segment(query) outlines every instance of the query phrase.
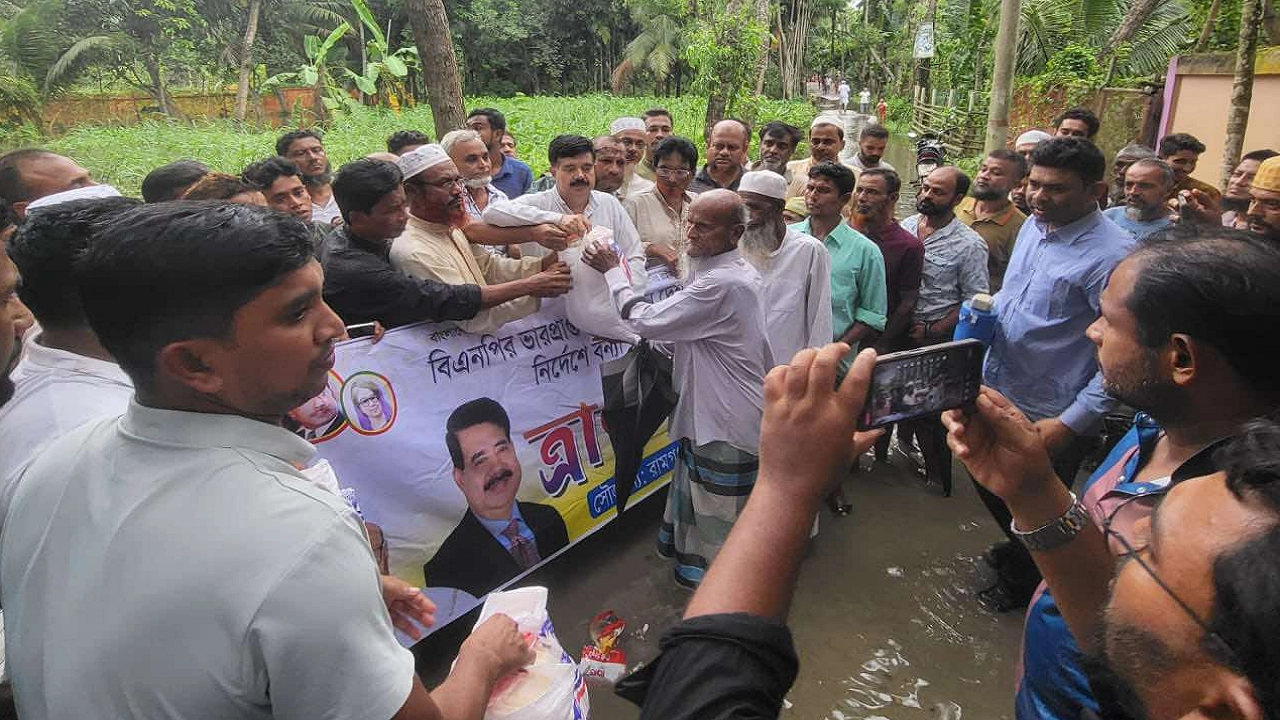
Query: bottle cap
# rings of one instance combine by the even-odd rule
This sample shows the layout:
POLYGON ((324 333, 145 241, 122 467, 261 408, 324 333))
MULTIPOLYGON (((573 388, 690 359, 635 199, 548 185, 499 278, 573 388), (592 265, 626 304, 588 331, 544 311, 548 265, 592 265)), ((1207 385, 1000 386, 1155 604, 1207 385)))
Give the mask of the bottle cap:
POLYGON ((975 311, 988 312, 992 310, 994 306, 994 299, 991 295, 984 293, 979 293, 974 295, 971 301, 971 306, 975 311))

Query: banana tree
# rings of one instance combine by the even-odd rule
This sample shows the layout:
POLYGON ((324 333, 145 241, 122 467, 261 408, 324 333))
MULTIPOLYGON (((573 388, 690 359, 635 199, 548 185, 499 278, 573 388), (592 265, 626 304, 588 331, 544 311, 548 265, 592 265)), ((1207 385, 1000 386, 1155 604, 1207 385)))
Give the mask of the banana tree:
POLYGON ((344 67, 344 73, 364 95, 384 98, 397 105, 404 99, 403 82, 408 75, 410 67, 420 66, 417 48, 410 46, 392 50, 386 34, 379 26, 364 0, 349 0, 363 27, 362 35, 367 37, 364 47, 364 62, 360 74, 344 67))
POLYGON ((260 88, 264 94, 284 85, 298 84, 312 87, 314 94, 313 110, 319 120, 325 119, 334 110, 359 104, 346 91, 333 75, 329 67, 329 54, 338 42, 351 28, 349 23, 343 22, 323 39, 318 35, 308 35, 304 37, 304 50, 308 63, 295 71, 276 74, 265 81, 260 88))

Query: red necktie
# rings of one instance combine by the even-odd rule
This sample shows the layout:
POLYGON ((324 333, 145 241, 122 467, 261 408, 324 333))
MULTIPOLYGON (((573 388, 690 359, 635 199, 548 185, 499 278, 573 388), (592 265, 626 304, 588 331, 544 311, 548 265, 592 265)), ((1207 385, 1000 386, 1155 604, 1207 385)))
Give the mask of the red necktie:
POLYGON ((540 559, 535 545, 520 534, 519 520, 513 518, 509 524, 501 533, 510 541, 510 552, 523 571, 537 564, 540 559))

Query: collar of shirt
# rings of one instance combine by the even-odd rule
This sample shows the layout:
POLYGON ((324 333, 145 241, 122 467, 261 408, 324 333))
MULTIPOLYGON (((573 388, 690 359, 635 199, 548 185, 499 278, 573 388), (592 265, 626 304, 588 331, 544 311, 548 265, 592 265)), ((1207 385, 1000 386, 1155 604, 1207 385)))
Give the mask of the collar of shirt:
POLYGON ((408 219, 408 223, 406 228, 406 232, 412 231, 418 234, 425 234, 435 238, 452 239, 454 228, 447 224, 434 222, 421 219, 411 214, 408 219))
POLYGON ((690 258, 693 265, 693 270, 695 274, 701 274, 716 269, 726 267, 735 263, 742 259, 740 251, 736 248, 710 257, 700 258, 690 258))
MULTIPOLYGON (((652 187, 647 189, 637 194, 637 196, 646 194, 653 195, 664 209, 668 212, 668 215, 675 215, 676 211, 670 205, 655 183, 652 187)), ((682 193, 682 214, 687 212, 689 206, 693 199, 693 195, 686 191, 682 193)))
POLYGON ((123 432, 134 438, 165 445, 192 448, 231 448, 255 451, 283 460, 297 467, 310 465, 318 453, 311 444, 284 428, 234 414, 204 413, 147 407, 132 399, 122 421, 123 432))
POLYGON ((1016 206, 1011 201, 1005 211, 995 215, 978 217, 977 212, 977 199, 968 196, 960 205, 960 208, 971 217, 973 223, 986 222, 992 223, 1003 227, 1012 219, 1015 213, 1019 212, 1016 206))
POLYGON ((484 518, 473 512, 472 513, 475 518, 491 535, 500 540, 505 540, 503 533, 513 519, 518 521, 522 531, 528 527, 528 524, 524 521, 517 502, 513 504, 510 518, 496 520, 484 518))
POLYGON ((1140 411, 1135 417, 1134 426, 1099 467, 1096 475, 1101 476, 1119 460, 1129 455, 1117 484, 1104 495, 1118 494, 1127 496, 1166 493, 1175 484, 1184 480, 1213 473, 1219 469, 1214 454, 1231 438, 1221 438, 1208 444, 1178 466, 1165 482, 1136 482, 1130 481, 1149 460, 1159 439, 1164 435, 1163 430, 1153 417, 1140 411), (1137 452, 1127 455, 1136 444, 1137 452))
POLYGON ((376 256, 386 262, 390 262, 389 254, 393 239, 386 240, 379 242, 371 241, 358 236, 351 232, 348 226, 344 224, 334 230, 327 240, 330 251, 351 248, 360 251, 367 252, 376 256))
POLYGON ((132 387, 131 380, 116 363, 45 346, 39 343, 41 335, 37 334, 25 344, 24 363, 35 366, 43 370, 71 374, 89 376, 111 383, 132 387))
MULTIPOLYGON (((472 192, 472 188, 464 185, 464 201, 468 214, 474 219, 479 219, 483 211, 478 206, 475 200, 472 192)), ((509 200, 508 196, 491 182, 487 186, 489 197, 486 207, 490 204, 509 200)))
MULTIPOLYGON (((568 205, 560 193, 558 187, 553 187, 546 192, 552 201, 552 210, 566 214, 576 214, 568 205)), ((591 218, 599 205, 596 195, 606 195, 593 189, 590 194, 587 206, 583 212, 586 217, 591 218)))
POLYGON ((1069 224, 1055 229, 1050 229, 1038 219, 1034 219, 1035 227, 1045 241, 1052 242, 1062 242, 1069 245, 1074 244, 1095 228, 1104 218, 1101 211, 1096 209, 1069 224))
POLYGON ((829 242, 839 247, 856 236, 857 232, 843 219, 828 233, 826 237, 819 238, 811 230, 810 217, 802 221, 788 227, 798 232, 812 236, 820 240, 825 244, 829 242))
POLYGON ((739 168, 735 179, 727 185, 722 185, 715 180, 709 173, 709 169, 708 165, 703 165, 694 179, 713 188, 724 189, 737 190, 739 184, 743 173, 743 169, 739 168))

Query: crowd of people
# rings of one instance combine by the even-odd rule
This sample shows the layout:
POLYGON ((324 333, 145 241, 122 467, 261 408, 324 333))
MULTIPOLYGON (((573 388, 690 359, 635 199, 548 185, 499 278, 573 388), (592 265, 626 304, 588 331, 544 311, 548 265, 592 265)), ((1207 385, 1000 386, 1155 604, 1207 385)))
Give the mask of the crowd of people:
POLYGON ((1017 718, 1276 718, 1280 712, 1280 662, 1270 641, 1280 593, 1271 565, 1280 547, 1280 427, 1267 421, 1280 397, 1271 367, 1280 302, 1280 156, 1270 149, 1245 154, 1224 193, 1190 176, 1205 145, 1184 132, 1120 150, 1108 178, 1096 115, 1081 107, 985 156, 975 177, 946 165, 919 179, 914 215, 896 217, 905 179, 883 159, 890 133, 871 121, 847 150, 845 124, 820 115, 806 131, 783 122, 718 121, 701 144, 680 135, 663 108, 614 120, 605 136, 558 135, 547 148, 550 173, 535 180, 499 110, 480 107, 438 139, 407 129, 334 171, 318 130, 285 132, 271 156, 229 173, 186 158, 153 170, 142 184, 142 203, 96 181, 74 159, 36 148, 0 155, 0 472, 0 600, 4 608, 6 669, 21 717, 309 717, 480 718, 493 687, 530 658, 512 620, 494 616, 464 641, 449 679, 428 692, 393 632, 431 624, 432 604, 416 589, 386 573, 385 543, 348 505, 310 443, 280 426, 285 416, 324 394, 336 344, 354 324, 394 328, 432 320, 487 334, 570 292, 583 332, 670 353, 677 400, 668 431, 680 450, 657 543, 679 585, 695 590, 683 622, 667 632, 661 656, 618 687, 652 718, 776 717, 798 663, 784 620, 800 563, 823 502, 837 517, 850 511, 839 482, 866 452, 884 463, 892 444, 919 451, 924 479, 950 495, 954 452, 1007 538, 986 553, 1000 580, 979 596, 997 612, 1028 607, 1017 718), (998 317, 977 405, 865 435, 854 432, 876 355, 949 342, 966 299, 992 293, 998 317), (1132 415, 1088 480, 1076 482, 1086 457, 1098 453, 1107 416, 1132 415), (645 292, 652 273, 674 277, 678 289, 661 299, 645 292))

